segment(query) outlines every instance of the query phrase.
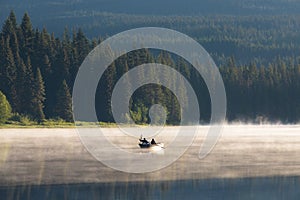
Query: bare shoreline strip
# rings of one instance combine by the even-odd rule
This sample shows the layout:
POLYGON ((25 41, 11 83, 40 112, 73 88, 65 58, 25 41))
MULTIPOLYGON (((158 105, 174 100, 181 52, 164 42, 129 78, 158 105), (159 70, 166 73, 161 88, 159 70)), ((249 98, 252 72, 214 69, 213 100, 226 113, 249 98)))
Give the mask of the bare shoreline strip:
MULTIPOLYGON (((201 144, 204 138, 207 126, 200 127, 200 132, 193 144, 181 158, 171 165, 161 170, 152 173, 142 174, 129 174, 116 171, 104 165, 95 159, 90 155, 82 144, 76 132, 76 129, 43 129, 0 129, 0 186, 77 184, 85 184, 101 183, 162 181, 230 178, 263 177, 294 176, 300 176, 300 127, 296 125, 268 125, 262 126, 240 125, 233 125, 231 126, 225 126, 223 130, 223 135, 213 150, 205 159, 199 160, 197 155, 201 144)), ((116 140, 122 140, 122 135, 120 135, 117 128, 109 128, 108 130, 116 140)), ((166 127, 171 130, 177 127, 166 127)))

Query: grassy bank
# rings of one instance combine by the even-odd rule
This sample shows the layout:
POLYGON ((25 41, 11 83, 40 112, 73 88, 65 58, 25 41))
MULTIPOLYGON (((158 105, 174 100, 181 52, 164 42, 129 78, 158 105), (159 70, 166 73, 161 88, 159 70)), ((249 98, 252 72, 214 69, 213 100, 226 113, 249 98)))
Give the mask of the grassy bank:
POLYGON ((66 128, 85 127, 98 127, 99 125, 102 127, 116 127, 118 126, 114 123, 110 123, 100 122, 99 123, 95 122, 76 122, 76 126, 74 122, 68 122, 61 120, 55 120, 51 119, 49 120, 45 120, 42 122, 33 121, 29 120, 19 121, 7 121, 6 123, 2 124, 0 124, 0 129, 13 128, 66 128))
POLYGON ((75 127, 75 124, 73 123, 67 122, 60 120, 45 120, 42 122, 33 121, 29 120, 24 120, 26 121, 7 121, 6 123, 2 124, 0 124, 0 128, 39 128, 71 128, 75 127))

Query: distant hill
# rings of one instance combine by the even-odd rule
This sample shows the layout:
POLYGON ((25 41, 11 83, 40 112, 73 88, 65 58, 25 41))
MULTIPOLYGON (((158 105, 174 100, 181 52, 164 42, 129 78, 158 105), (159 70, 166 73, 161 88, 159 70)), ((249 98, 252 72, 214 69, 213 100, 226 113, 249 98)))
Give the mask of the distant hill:
POLYGON ((14 0, 6 1, 0 1, 0 17, 1 23, 6 18, 10 10, 14 10, 18 16, 23 15, 24 12, 29 12, 33 22, 41 26, 48 26, 51 22, 52 19, 83 17, 94 15, 100 12, 131 14, 154 15, 211 15, 218 14, 241 15, 255 15, 260 14, 275 15, 282 14, 286 15, 293 14, 298 14, 300 10, 300 0, 147 0, 66 0, 14 0))

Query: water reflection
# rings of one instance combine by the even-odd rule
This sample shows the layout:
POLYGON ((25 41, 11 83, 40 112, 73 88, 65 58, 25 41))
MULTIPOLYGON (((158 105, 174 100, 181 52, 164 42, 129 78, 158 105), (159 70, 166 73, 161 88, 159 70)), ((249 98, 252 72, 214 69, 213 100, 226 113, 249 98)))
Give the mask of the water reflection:
POLYGON ((34 186, 0 187, 0 199, 23 199, 30 199, 34 200, 47 199, 101 199, 107 200, 112 199, 120 199, 124 200, 141 199, 149 200, 156 199, 205 199, 214 200, 212 199, 239 200, 266 200, 264 199, 281 200, 285 199, 294 200, 299 199, 300 195, 300 177, 275 177, 271 178, 255 178, 233 179, 220 179, 198 180, 171 181, 159 182, 138 182, 116 183, 82 184, 66 185, 34 186))

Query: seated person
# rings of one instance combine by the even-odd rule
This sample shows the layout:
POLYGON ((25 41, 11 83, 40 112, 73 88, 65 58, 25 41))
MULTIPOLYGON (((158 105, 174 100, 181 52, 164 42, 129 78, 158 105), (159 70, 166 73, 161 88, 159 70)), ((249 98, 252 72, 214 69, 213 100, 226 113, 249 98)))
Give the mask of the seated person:
POLYGON ((140 139, 140 141, 144 143, 150 143, 145 139, 147 138, 140 139))
POLYGON ((155 140, 153 138, 151 141, 151 144, 156 144, 155 140))

